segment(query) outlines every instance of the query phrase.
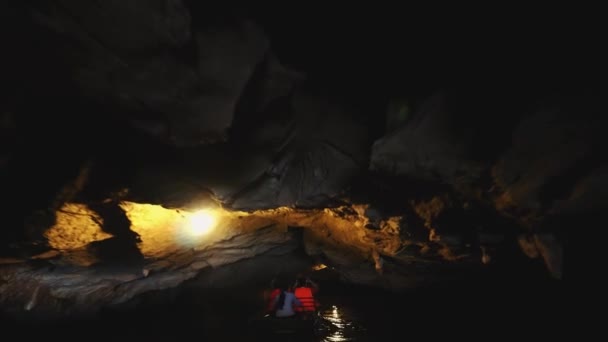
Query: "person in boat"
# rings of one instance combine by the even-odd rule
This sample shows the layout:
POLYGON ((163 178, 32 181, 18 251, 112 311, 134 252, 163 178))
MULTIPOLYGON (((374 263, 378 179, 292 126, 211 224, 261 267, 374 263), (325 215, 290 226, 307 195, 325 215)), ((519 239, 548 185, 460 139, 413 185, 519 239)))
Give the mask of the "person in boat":
POLYGON ((303 304, 296 308, 296 312, 302 316, 306 317, 311 315, 316 312, 319 306, 317 301, 315 297, 319 290, 319 286, 309 278, 302 275, 299 275, 294 286, 294 294, 297 299, 303 304))
POLYGON ((277 296, 281 293, 281 290, 278 285, 280 284, 278 279, 280 278, 274 277, 270 283, 270 287, 265 293, 266 303, 265 314, 270 315, 270 314, 274 314, 275 310, 275 300, 277 296))
POLYGON ((290 318, 296 316, 296 312, 293 308, 301 307, 302 303, 296 297, 293 292, 290 292, 286 282, 277 282, 276 286, 280 287, 280 292, 278 296, 274 298, 275 317, 280 318, 290 318))

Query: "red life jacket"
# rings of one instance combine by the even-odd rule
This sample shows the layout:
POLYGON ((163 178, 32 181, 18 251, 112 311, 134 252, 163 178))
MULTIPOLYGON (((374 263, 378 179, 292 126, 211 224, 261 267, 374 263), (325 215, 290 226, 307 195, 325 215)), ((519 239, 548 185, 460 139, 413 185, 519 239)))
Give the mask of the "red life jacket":
POLYGON ((267 307, 267 312, 274 312, 275 310, 275 304, 274 302, 276 297, 278 297, 281 292, 281 290, 277 288, 272 290, 269 296, 269 299, 267 307))
POLYGON ((302 307, 296 307, 295 310, 297 312, 314 312, 316 309, 316 302, 313 295, 311 288, 305 287, 296 288, 294 293, 297 299, 302 303, 302 307))

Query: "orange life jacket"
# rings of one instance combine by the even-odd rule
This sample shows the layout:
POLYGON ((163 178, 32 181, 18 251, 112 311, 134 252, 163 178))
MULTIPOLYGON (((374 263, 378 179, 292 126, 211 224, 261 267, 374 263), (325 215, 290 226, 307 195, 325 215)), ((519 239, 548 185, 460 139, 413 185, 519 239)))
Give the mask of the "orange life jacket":
POLYGON ((296 288, 294 293, 297 299, 302 303, 302 307, 296 307, 295 310, 297 312, 314 312, 316 309, 316 302, 312 292, 311 288, 305 287, 296 288))

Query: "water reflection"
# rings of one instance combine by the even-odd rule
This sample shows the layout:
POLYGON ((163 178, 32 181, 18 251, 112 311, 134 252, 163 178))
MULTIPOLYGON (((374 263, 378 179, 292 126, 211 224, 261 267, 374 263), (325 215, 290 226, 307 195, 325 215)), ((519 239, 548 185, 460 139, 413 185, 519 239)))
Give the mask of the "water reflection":
POLYGON ((338 307, 334 305, 321 312, 322 322, 322 337, 321 342, 336 342, 353 341, 357 340, 357 335, 360 335, 363 330, 350 316, 338 308, 338 307))

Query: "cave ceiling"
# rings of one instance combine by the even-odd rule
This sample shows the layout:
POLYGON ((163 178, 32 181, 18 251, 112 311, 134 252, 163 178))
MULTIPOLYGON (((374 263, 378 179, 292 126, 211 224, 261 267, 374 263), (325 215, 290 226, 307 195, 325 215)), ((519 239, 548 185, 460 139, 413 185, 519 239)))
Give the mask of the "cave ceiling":
POLYGON ((549 278, 564 279, 565 251, 577 225, 587 225, 608 207, 608 163, 601 147, 605 145, 606 110, 602 91, 568 82, 556 83, 551 63, 536 64, 542 57, 516 64, 520 57, 502 54, 513 46, 487 54, 486 64, 510 61, 493 73, 487 73, 485 64, 456 53, 453 45, 386 27, 368 33, 385 36, 386 43, 365 37, 363 29, 325 31, 332 21, 320 20, 318 30, 305 31, 297 20, 288 27, 286 20, 238 12, 212 18, 195 2, 178 0, 85 2, 64 0, 46 4, 9 2, 2 7, 15 34, 10 35, 2 68, 11 90, 3 94, 0 112, 0 167, 6 216, 2 229, 1 302, 8 303, 66 303, 74 310, 122 302, 147 291, 173 287, 207 269, 217 269, 260 256, 282 257, 303 249, 313 267, 331 267, 349 281, 396 290, 411 288, 467 269, 489 267, 498 261, 537 265, 549 278), (211 232, 192 230, 195 221, 212 224, 211 232), (25 290, 19 285, 23 279, 31 280, 25 290), (343 38, 342 51, 332 43, 343 38), (445 62, 437 56, 454 55, 445 62))

